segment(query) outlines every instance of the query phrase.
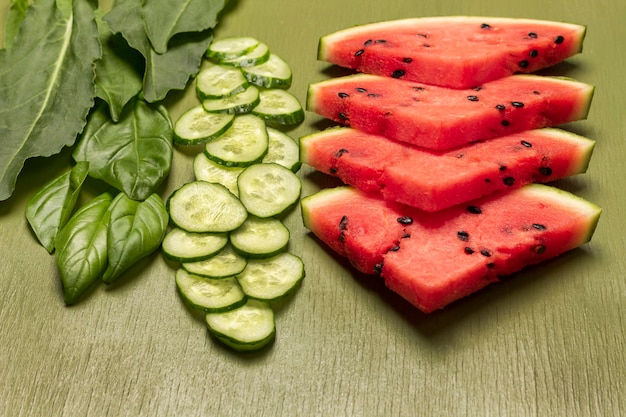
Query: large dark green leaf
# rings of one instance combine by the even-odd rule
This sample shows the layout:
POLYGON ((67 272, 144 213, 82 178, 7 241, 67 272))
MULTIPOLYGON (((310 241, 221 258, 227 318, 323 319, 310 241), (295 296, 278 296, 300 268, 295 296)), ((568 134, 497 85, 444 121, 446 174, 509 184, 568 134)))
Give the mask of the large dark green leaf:
POLYGON ((79 132, 83 129, 89 109, 93 106, 94 92, 94 63, 100 56, 100 46, 94 16, 94 7, 86 0, 38 0, 29 7, 21 28, 10 47, 0 51, 0 201, 9 198, 14 189, 16 180, 27 158, 57 154, 65 146, 73 144, 79 132))
POLYGON ((218 14, 225 6, 226 0, 188 0, 173 2, 169 0, 144 0, 141 9, 146 32, 153 48, 158 54, 164 54, 168 49, 168 43, 176 34, 192 32, 201 32, 216 27, 218 14))
POLYGON ((107 236, 109 213, 109 208, 114 198, 108 191, 93 199, 74 214, 58 234, 56 241, 56 249, 55 260, 60 273, 64 289, 64 300, 66 304, 73 304, 84 291, 93 283, 102 276, 107 266, 107 236))
POLYGON ((126 40, 131 47, 139 51, 145 59, 145 72, 143 78, 143 92, 145 99, 149 102, 159 101, 165 98, 169 91, 184 89, 191 77, 197 74, 204 54, 213 38, 211 30, 192 33, 185 33, 175 37, 172 41, 166 53, 160 54, 154 50, 147 35, 141 15, 141 5, 140 0, 126 0, 118 3, 103 17, 115 33, 120 33, 126 40))
POLYGON ((28 200, 25 211, 26 218, 39 241, 51 254, 54 249, 56 235, 69 219, 76 203, 82 185, 88 174, 88 162, 79 162, 76 166, 49 182, 28 200))
POLYGON ((90 116, 87 126, 73 154, 75 161, 88 161, 91 176, 102 180, 127 194, 131 199, 142 200, 152 194, 169 173, 173 154, 172 143, 172 123, 164 106, 151 105, 137 98, 127 106, 119 122, 115 123, 110 120, 107 106, 101 103, 90 116))
POLYGON ((121 192, 111 204, 109 225, 107 238, 108 244, 108 266, 102 278, 103 282, 110 283, 116 279, 131 266, 141 259, 147 256, 159 247, 167 228, 169 217, 162 199, 157 194, 153 194, 144 201, 140 202, 130 199, 121 192))
POLYGON ((130 47, 123 37, 118 34, 113 34, 107 23, 98 15, 97 23, 102 47, 102 59, 96 64, 96 95, 108 103, 111 117, 113 121, 118 122, 124 106, 142 90, 143 62, 141 54, 136 50, 130 47))

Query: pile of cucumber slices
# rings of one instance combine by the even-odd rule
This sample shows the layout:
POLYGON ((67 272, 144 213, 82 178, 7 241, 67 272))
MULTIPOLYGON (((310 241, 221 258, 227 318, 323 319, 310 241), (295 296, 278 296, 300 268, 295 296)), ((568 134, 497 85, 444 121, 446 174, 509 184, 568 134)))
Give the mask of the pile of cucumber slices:
POLYGON ((298 144, 279 128, 298 124, 304 119, 304 112, 298 100, 288 92, 292 78, 291 68, 284 60, 271 52, 266 44, 250 37, 235 37, 213 41, 206 54, 206 62, 196 79, 196 92, 200 103, 184 112, 176 122, 174 140, 177 145, 200 145, 204 149, 196 155, 193 165, 194 180, 184 184, 174 191, 165 202, 171 226, 162 243, 164 256, 177 264, 175 279, 179 293, 190 307, 203 310, 208 328, 217 340, 238 351, 255 351, 263 348, 276 338, 273 303, 292 294, 304 277, 305 271, 301 258, 287 251, 291 232, 280 219, 298 203, 302 185, 296 174, 300 167, 298 144))

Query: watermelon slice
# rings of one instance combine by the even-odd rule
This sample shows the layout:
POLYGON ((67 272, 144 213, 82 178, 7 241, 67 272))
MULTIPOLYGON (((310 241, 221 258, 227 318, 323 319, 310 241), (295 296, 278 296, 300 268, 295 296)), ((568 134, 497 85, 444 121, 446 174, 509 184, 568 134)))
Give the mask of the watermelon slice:
POLYGON ((498 280, 499 276, 509 275, 526 267, 557 256, 590 241, 601 212, 599 207, 569 193, 547 185, 531 184, 505 193, 498 193, 438 212, 426 213, 411 207, 388 202, 373 194, 367 194, 348 186, 326 189, 302 199, 301 204, 304 225, 321 240, 351 261, 357 269, 367 274, 380 273, 389 288, 426 313, 433 312, 498 280))
POLYGON ((556 64, 582 51, 586 27, 580 25, 540 20, 486 17, 447 16, 442 17, 414 18, 368 24, 345 29, 320 38, 318 49, 318 59, 361 72, 386 76, 454 88, 471 88, 489 81, 517 73, 530 73, 556 64))
POLYGON ((322 81, 308 85, 307 109, 326 118, 362 131, 432 149, 448 149, 474 141, 502 136, 531 129, 557 125, 586 118, 592 99, 594 87, 568 78, 531 75, 515 75, 495 80, 470 90, 451 89, 367 74, 356 74, 322 81))
POLYGON ((499 191, 518 187, 533 182, 548 182, 568 176, 585 172, 591 157, 595 142, 591 140, 560 129, 548 128, 527 131, 471 144, 445 151, 433 151, 344 127, 335 127, 300 138, 300 160, 322 172, 338 177, 344 182, 367 192, 377 192, 387 199, 413 206, 428 211, 435 211, 499 191))

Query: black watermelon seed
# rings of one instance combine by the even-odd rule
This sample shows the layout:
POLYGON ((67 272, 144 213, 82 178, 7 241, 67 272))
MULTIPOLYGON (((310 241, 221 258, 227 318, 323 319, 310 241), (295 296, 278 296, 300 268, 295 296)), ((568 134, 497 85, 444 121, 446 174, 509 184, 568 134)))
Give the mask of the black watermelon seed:
POLYGON ((546 166, 543 166, 539 168, 539 171, 542 175, 547 176, 551 175, 552 174, 552 170, 551 168, 546 166))
POLYGON ((532 147, 532 143, 528 142, 529 141, 522 140, 520 143, 525 147, 530 148, 532 147))
POLYGON ((554 41, 556 44, 560 44, 564 42, 564 37, 560 35, 556 37, 554 41))
POLYGON ((430 48, 431 46, 432 45, 425 43, 421 45, 423 46, 421 47, 430 48))
POLYGON ((534 89, 533 94, 538 95, 542 94, 538 91, 536 90, 535 90, 534 89))
POLYGON ((367 89, 366 89, 362 87, 359 87, 355 88, 356 91, 362 93, 367 92, 367 89))
POLYGON ((542 224, 535 223, 531 226, 537 230, 542 230, 540 231, 546 230, 546 226, 542 224))
POLYGON ((365 51, 364 49, 360 49, 356 51, 354 55, 357 56, 358 56, 362 55, 365 51))
POLYGON ((488 263, 487 264, 486 266, 488 266, 486 267, 490 269, 495 267, 495 264, 492 262, 488 263))
POLYGON ((413 59, 409 57, 406 57, 401 60, 405 63, 410 63, 414 60, 413 59))
POLYGON ((455 156, 458 158, 463 158, 464 154, 462 153, 460 153, 455 156))
POLYGON ((462 241, 467 242, 469 239, 469 234, 465 231, 462 230, 457 232, 457 237, 462 241))
POLYGON ((534 247, 534 252, 538 254, 544 253, 546 249, 547 248, 543 245, 538 245, 534 247))
POLYGON ((537 38, 537 34, 534 32, 529 32, 528 35, 531 38, 537 38))
POLYGON ((503 183, 507 186, 513 186, 515 182, 515 179, 512 177, 506 177, 503 179, 503 183))
POLYGON ((383 264, 381 263, 374 265, 373 273, 378 275, 382 272, 383 266, 383 264))
POLYGON ((346 98, 349 97, 349 94, 344 92, 339 92, 338 95, 338 97, 342 98, 346 98))
POLYGON ((381 95, 379 94, 373 93, 369 93, 368 92, 367 97, 374 98, 378 97, 381 95))
POLYGON ((344 230, 347 228, 348 222, 348 218, 345 214, 341 219, 339 225, 340 230, 344 230))
POLYGON ((510 125, 510 122, 507 120, 502 120, 501 123, 501 125, 505 127, 510 125))
POLYGON ((425 91, 426 89, 425 87, 419 86, 414 86, 411 88, 415 91, 425 91))
POLYGON ((519 62, 518 65, 521 68, 527 68, 529 65, 529 61, 525 60, 523 60, 519 62))
POLYGON ((400 249, 400 246, 398 245, 396 245, 392 247, 389 250, 389 251, 396 252, 400 249))
POLYGON ((499 111, 504 111, 506 109, 505 105, 501 104, 498 104, 494 107, 499 111))
POLYGON ((413 223, 413 219, 411 217, 407 216, 402 216, 397 219, 398 222, 405 225, 409 225, 413 223))
POLYGON ((539 54, 540 53, 536 50, 534 49, 530 51, 530 54, 529 52, 530 57, 534 58, 538 56, 539 54))
POLYGON ((335 155, 338 159, 340 157, 345 153, 349 153, 349 150, 345 148, 340 148, 335 154, 335 155))
POLYGON ((342 243, 346 242, 345 241, 345 236, 344 232, 341 232, 338 237, 338 240, 342 243))
POLYGON ((338 118, 345 121, 346 120, 348 120, 348 118, 346 114, 341 112, 339 113, 338 114, 338 118))
POLYGON ((491 254, 488 250, 484 249, 480 251, 481 255, 485 256, 486 257, 490 257, 491 255, 491 254))
POLYGON ((420 37, 424 38, 428 38, 429 36, 428 34, 420 33, 418 33, 417 36, 420 37))
POLYGON ((508 168, 504 165, 500 165, 499 169, 500 171, 504 171, 508 168))
POLYGON ((479 100, 478 96, 474 95, 470 95, 466 97, 469 101, 473 101, 475 102, 479 101, 479 100))
POLYGON ((465 253, 469 255, 473 254, 474 252, 474 250, 470 247, 465 247, 464 250, 465 253))
POLYGON ((332 174, 336 174, 338 170, 336 167, 331 167, 329 171, 332 174))
POLYGON ((386 43, 388 41, 384 39, 377 39, 375 42, 375 43, 380 44, 386 43))
POLYGON ((476 86, 478 87, 473 87, 473 90, 476 91, 481 91, 482 89, 482 87, 480 86, 476 86))
POLYGON ((481 214, 482 212, 482 211, 479 207, 471 205, 469 206, 467 206, 467 211, 472 214, 481 214))
POLYGON ((391 75, 392 78, 399 78, 405 75, 405 71, 400 69, 393 71, 393 73, 391 75))
POLYGON ((368 46, 372 44, 373 40, 372 39, 368 39, 368 40, 364 42, 364 46, 368 46))
POLYGON ((405 239, 406 238, 410 238, 411 236, 411 234, 409 233, 404 233, 401 238, 405 239))
POLYGON ((492 181, 488 178, 486 178, 483 180, 487 183, 490 183, 492 181))
POLYGON ((482 23, 481 25, 481 29, 487 30, 491 29, 491 26, 490 25, 486 23, 482 23))
POLYGON ((515 101, 511 102, 511 104, 513 107, 519 108, 523 108, 524 107, 524 103, 522 102, 515 101))

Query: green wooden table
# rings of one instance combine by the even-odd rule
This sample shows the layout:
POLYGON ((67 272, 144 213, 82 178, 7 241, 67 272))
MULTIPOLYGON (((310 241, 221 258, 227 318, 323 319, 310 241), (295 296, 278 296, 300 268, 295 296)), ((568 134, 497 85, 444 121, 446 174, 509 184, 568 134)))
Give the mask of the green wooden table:
MULTIPOLYGON (((12 197, 0 205, 0 416, 564 416, 626 416, 626 311, 625 208, 626 110, 625 2, 618 0, 599 2, 568 1, 448 0, 429 1, 401 0, 324 0, 310 1, 268 0, 233 0, 233 7, 222 18, 215 36, 250 35, 265 41, 292 65, 295 76, 291 91, 304 103, 308 84, 327 77, 327 65, 316 60, 317 39, 323 34, 360 23, 414 16, 441 15, 490 15, 552 19, 588 25, 584 52, 558 68, 559 73, 596 85, 596 93, 588 120, 571 124, 571 129, 598 141, 588 173, 557 184, 605 208, 592 242, 555 260, 517 274, 431 316, 422 314, 385 288, 379 279, 360 275, 307 234, 297 209, 285 219, 292 232, 291 250, 304 258, 308 274, 298 293, 277 312, 277 342, 268 350, 253 356, 235 355, 214 342, 207 333, 204 322, 183 305, 174 285, 172 268, 157 254, 136 266, 121 284, 107 290, 100 286, 78 305, 65 308, 53 258, 37 243, 23 216, 26 198, 70 162, 69 151, 50 159, 28 161, 12 197)), ((163 197, 191 177, 191 154, 176 150, 173 172, 163 189, 163 197)), ((331 183, 305 166, 300 172, 305 196, 331 183)), ((305 122, 289 133, 295 138, 317 130, 321 119, 309 113, 305 122)), ((170 101, 173 119, 195 99, 188 92, 170 101)), ((0 17, 3 21, 9 1, 0 0, 0 17)))

